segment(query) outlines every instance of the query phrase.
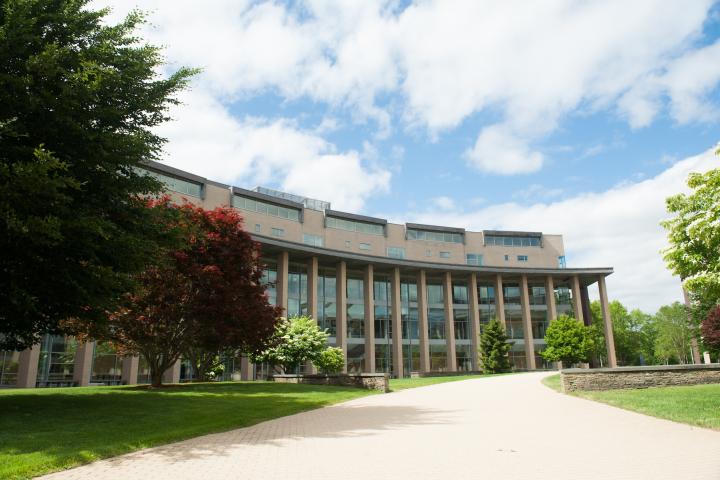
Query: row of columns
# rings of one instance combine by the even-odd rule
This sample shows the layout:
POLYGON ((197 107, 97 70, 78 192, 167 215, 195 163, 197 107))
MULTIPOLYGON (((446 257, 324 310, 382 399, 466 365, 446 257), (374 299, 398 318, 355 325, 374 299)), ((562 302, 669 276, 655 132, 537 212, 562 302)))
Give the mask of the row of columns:
MULTIPOLYGON (((401 279, 399 267, 394 267, 390 273, 391 289, 391 306, 393 375, 400 377, 410 372, 404 372, 402 340, 402 326, 400 285, 401 279)), ((365 312, 365 370, 370 373, 375 372, 374 294, 374 268, 371 263, 364 267, 363 273, 365 312)), ((427 280, 426 271, 421 269, 416 273, 420 356, 420 369, 424 372, 430 371, 427 307, 427 280)), ((347 265, 345 261, 339 261, 336 265, 336 343, 347 359, 347 304, 346 295, 347 265)), ((457 371, 454 325, 452 276, 450 271, 443 273, 442 283, 444 300, 447 365, 449 371, 457 371)), ((521 308, 523 323, 525 353, 528 369, 533 370, 536 366, 527 275, 522 274, 520 278, 521 308)), ((470 273, 468 286, 473 370, 479 370, 478 346, 479 338, 479 303, 477 293, 477 273, 470 273)), ((609 307, 604 276, 600 275, 598 279, 609 366, 617 366, 609 307)), ((289 252, 281 252, 278 258, 277 297, 278 303, 286 312, 288 307, 289 252)), ((317 318, 318 257, 311 257, 307 264, 307 275, 308 313, 313 318, 317 318)), ((494 283, 496 315, 501 324, 506 327, 503 291, 503 279, 501 274, 496 274, 494 283)), ((579 277, 575 274, 571 279, 573 309, 578 320, 584 321, 582 294, 579 277)), ((557 319, 557 308, 554 294, 550 294, 555 288, 553 276, 547 275, 545 279, 546 298, 549 321, 557 319)))

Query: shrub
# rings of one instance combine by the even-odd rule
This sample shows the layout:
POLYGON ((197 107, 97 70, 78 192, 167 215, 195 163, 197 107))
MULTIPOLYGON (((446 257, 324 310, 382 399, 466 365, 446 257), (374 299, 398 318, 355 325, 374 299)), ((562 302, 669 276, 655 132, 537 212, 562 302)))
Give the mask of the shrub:
POLYGON ((508 357, 508 353, 512 345, 508 340, 503 327, 496 319, 492 319, 485 327, 480 337, 480 354, 483 371, 487 373, 496 373, 511 371, 511 365, 508 357))
POLYGON ((316 360, 314 362, 315 366, 320 370, 320 372, 326 375, 339 373, 344 368, 345 360, 341 348, 329 347, 320 353, 316 360))
POLYGON ((565 315, 561 315, 556 320, 552 321, 546 332, 545 340, 547 345, 546 349, 539 353, 543 358, 550 361, 562 361, 564 365, 569 365, 587 360, 588 353, 592 350, 592 345, 591 334, 588 328, 579 321, 574 318, 565 315))

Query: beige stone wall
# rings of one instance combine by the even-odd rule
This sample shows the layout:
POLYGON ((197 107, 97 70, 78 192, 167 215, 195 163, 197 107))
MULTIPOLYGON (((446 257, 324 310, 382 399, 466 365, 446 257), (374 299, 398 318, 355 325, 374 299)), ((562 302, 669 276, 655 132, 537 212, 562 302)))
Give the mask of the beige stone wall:
POLYGON ((634 388, 644 388, 664 386, 690 385, 720 383, 720 364, 712 364, 708 365, 663 366, 649 367, 623 367, 612 369, 570 369, 561 371, 561 381, 564 392, 579 391, 591 391, 634 388))
POLYGON ((360 388, 385 392, 389 392, 389 378, 387 374, 361 374, 357 375, 273 375, 273 381, 280 383, 306 384, 321 385, 350 386, 360 388))

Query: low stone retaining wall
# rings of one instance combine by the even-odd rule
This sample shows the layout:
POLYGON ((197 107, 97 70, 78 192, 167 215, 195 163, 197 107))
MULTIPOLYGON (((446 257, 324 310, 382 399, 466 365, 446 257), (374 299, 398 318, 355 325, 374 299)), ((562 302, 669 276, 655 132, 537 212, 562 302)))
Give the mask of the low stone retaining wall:
POLYGON ((716 364, 627 367, 592 369, 567 369, 561 371, 561 382, 563 391, 568 392, 580 390, 587 391, 652 387, 720 383, 720 364, 716 364))
POLYGON ((364 373, 350 375, 346 374, 332 375, 273 375, 273 381, 281 383, 307 384, 320 385, 349 386, 385 392, 389 392, 389 382, 388 375, 384 374, 368 374, 364 373))

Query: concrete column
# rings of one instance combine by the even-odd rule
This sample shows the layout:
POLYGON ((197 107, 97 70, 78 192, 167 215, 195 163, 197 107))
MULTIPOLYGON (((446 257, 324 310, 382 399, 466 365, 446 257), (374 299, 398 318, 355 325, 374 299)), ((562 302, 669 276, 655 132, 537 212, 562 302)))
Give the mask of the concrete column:
POLYGON ((283 316, 287 316, 288 302, 288 287, 289 265, 289 253, 286 251, 282 251, 278 257, 278 265, 276 290, 277 294, 277 305, 281 307, 283 316))
POLYGON ((584 323, 582 306, 581 297, 581 291, 580 287, 579 278, 577 275, 573 275, 571 282, 572 296, 572 301, 574 314, 576 319, 583 323, 584 323))
POLYGON ((241 360, 240 371, 241 381, 249 381, 254 379, 252 373, 252 365, 247 355, 242 355, 241 360))
POLYGON ((424 270, 420 270, 418 274, 417 281, 418 318, 419 320, 420 368, 421 372, 429 372, 430 366, 428 332, 427 303, 426 274, 424 270))
POLYGON ((121 383, 128 385, 136 385, 138 381, 139 356, 134 355, 131 355, 123 357, 122 362, 121 383))
POLYGON ((548 315, 548 320, 551 322, 557 319, 557 315, 556 300, 554 290, 554 280, 552 276, 548 275, 545 282, 546 302, 547 309, 548 315))
POLYGON ((19 388, 35 388, 37 380, 39 357, 41 348, 39 344, 36 344, 20 353, 19 360, 17 381, 16 386, 19 388))
POLYGON ((447 367, 448 371, 454 372, 457 371, 457 364, 455 338, 454 319, 453 300, 452 277, 451 272, 445 272, 443 282, 443 291, 446 332, 447 367))
POLYGON ((341 349, 346 361, 342 372, 347 373, 347 311, 346 288, 346 261, 341 261, 337 263, 336 274, 336 337, 337 347, 341 349))
MULTIPOLYGON (((701 362, 699 345, 697 339, 694 334, 691 338, 691 350, 693 362, 695 364, 700 364, 701 362)), ((683 287, 683 292, 684 302, 688 312, 688 325, 691 320, 689 312, 691 305, 690 299, 687 290, 683 287)))
POLYGON ((476 371, 480 369, 479 354, 479 336, 480 332, 479 315, 479 304, 477 288, 477 277, 476 273, 471 273, 469 285, 469 308, 472 344, 473 351, 472 358, 472 369, 476 371))
POLYGON ((615 368, 617 365, 612 324, 608 300, 605 280, 605 276, 598 276, 598 285, 601 309, 604 325, 608 364, 610 368, 615 368))
POLYGON ((499 322, 500 322, 504 329, 506 328, 505 314, 504 309, 504 302, 503 285, 502 276, 499 274, 497 274, 495 280, 495 295, 496 315, 499 322))
POLYGON ((365 314, 364 319, 365 327, 364 331, 365 335, 365 371, 371 373, 375 373, 375 346, 374 339, 375 335, 374 316, 374 272, 372 264, 368 264, 365 269, 364 274, 364 306, 365 314))
POLYGON ((307 267, 307 291, 308 311, 308 315, 314 319, 317 319, 318 310, 317 306, 318 280, 318 257, 312 257, 308 260, 307 267))
POLYGON ((95 342, 90 342, 82 343, 78 342, 75 356, 73 374, 73 380, 77 386, 88 386, 90 382, 95 346, 95 342))
POLYGON ((526 359, 526 364, 529 370, 535 370, 536 368, 534 345, 532 328, 530 307, 529 292, 527 277, 524 273, 521 277, 520 288, 521 292, 521 307, 523 323, 524 340, 526 359))
POLYGON ((393 373, 398 378, 403 378, 404 372, 402 334, 401 284, 400 273, 400 269, 396 267, 392 270, 391 283, 391 311, 392 333, 392 345, 393 373))
POLYGON ((163 373, 163 383, 180 383, 181 364, 181 360, 178 359, 174 364, 163 373))

